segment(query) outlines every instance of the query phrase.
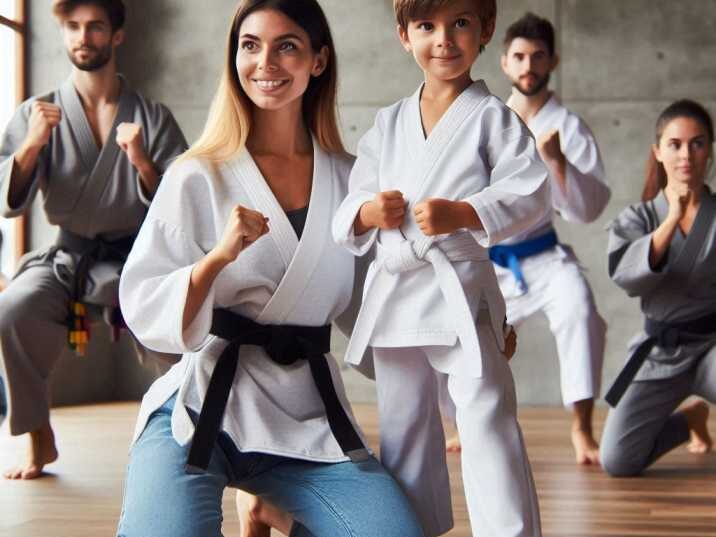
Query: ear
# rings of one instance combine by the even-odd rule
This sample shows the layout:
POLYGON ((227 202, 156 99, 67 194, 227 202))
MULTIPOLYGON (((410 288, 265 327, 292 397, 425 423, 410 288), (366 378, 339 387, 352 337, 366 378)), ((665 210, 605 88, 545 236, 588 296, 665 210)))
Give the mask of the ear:
POLYGON ((316 56, 313 67, 311 73, 312 76, 317 77, 321 75, 325 70, 327 68, 330 57, 330 52, 328 46, 323 46, 320 51, 316 56))
POLYGON ((112 43, 114 47, 116 47, 120 45, 124 42, 125 36, 125 32, 123 28, 121 28, 114 32, 112 36, 112 43))
POLYGON ((550 73, 552 72, 557 68, 559 64, 561 59, 559 55, 555 52, 555 53, 552 58, 550 69, 550 73))
POLYGON ((487 21, 483 23, 481 19, 482 29, 481 27, 480 45, 486 46, 492 39, 494 35, 495 31, 496 24, 496 20, 494 17, 487 21))
POLYGON ((500 58, 500 63, 502 70, 504 74, 509 76, 508 72, 507 61, 508 61, 506 53, 503 53, 500 58))
POLYGON ((660 163, 664 163, 663 162, 658 144, 652 144, 652 151, 656 160, 660 163))
POLYGON ((412 46, 410 43, 407 30, 399 24, 397 26, 397 31, 399 39, 403 47, 407 52, 412 53, 412 46))

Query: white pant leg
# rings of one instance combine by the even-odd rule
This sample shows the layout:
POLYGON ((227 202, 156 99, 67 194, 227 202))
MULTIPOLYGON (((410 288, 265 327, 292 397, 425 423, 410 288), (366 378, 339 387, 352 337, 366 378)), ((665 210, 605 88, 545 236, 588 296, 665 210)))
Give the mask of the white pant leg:
POLYGON ((380 427, 381 462, 403 488, 419 518, 427 537, 432 537, 443 534, 453 527, 453 522, 449 480, 444 443, 444 433, 440 417, 436 374, 421 348, 373 348, 374 356, 380 427))
MULTIPOLYGON (((537 496, 523 439, 516 415, 516 397, 512 375, 506 359, 497 346, 486 316, 481 316, 477 326, 483 361, 483 378, 472 378, 466 375, 450 374, 447 387, 456 407, 457 426, 462 444, 462 471, 466 498, 473 535, 481 537, 538 537, 542 534, 537 496)), ((463 352, 459 345, 454 348, 454 352, 463 352)))
POLYGON ((599 397, 605 346, 606 324, 597 311, 592 292, 575 259, 570 256, 562 260, 550 264, 541 277, 547 278, 544 288, 545 304, 543 310, 549 321, 550 328, 555 337, 560 366, 560 382, 563 401, 565 405, 570 405, 578 401, 599 397))

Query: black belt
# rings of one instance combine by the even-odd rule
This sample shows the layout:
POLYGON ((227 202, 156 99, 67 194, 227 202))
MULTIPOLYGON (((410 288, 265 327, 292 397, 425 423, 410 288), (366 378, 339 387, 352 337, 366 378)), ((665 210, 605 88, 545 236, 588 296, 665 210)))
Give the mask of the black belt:
MULTIPOLYGON (((67 230, 61 229, 55 244, 56 248, 68 250, 73 253, 79 253, 79 258, 76 265, 71 286, 71 294, 66 322, 68 327, 68 342, 71 348, 79 355, 84 355, 85 348, 89 340, 89 325, 86 318, 86 311, 82 301, 85 295, 90 269, 94 263, 104 261, 112 261, 125 262, 134 243, 136 235, 129 236, 110 241, 98 237, 92 238, 83 237, 67 230)), ((111 313, 112 339, 117 340, 119 329, 125 325, 119 308, 115 307, 111 313)))
POLYGON ((300 359, 308 360, 312 376, 324 405, 329 426, 342 451, 355 463, 368 458, 368 452, 348 417, 335 391, 328 362, 325 355, 330 349, 331 326, 309 327, 286 325, 262 325, 242 316, 223 309, 215 309, 210 333, 230 342, 220 356, 212 374, 195 430, 186 468, 187 473, 202 473, 206 471, 221 428, 224 413, 237 368, 240 348, 243 344, 261 346, 273 361, 282 365, 290 365, 300 359))
POLYGON ((653 348, 657 345, 664 348, 673 348, 683 344, 701 342, 716 338, 716 313, 712 313, 703 317, 678 323, 671 323, 656 321, 646 316, 644 329, 648 337, 633 352, 606 395, 605 399, 610 406, 615 407, 619 402, 653 348))
POLYGON ((125 262, 137 236, 133 235, 110 241, 98 237, 92 238, 87 238, 63 229, 61 229, 56 242, 56 247, 75 253, 79 253, 80 256, 76 266, 72 288, 72 298, 78 302, 84 296, 90 268, 94 263, 104 261, 114 261, 125 262))

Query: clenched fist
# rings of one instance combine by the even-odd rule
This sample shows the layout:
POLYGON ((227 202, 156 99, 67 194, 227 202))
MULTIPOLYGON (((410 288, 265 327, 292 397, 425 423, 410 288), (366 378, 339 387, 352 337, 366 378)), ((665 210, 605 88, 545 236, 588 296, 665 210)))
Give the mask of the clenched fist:
POLYGON ((241 252, 262 236, 269 232, 268 219, 262 213, 237 205, 230 214, 221 239, 219 243, 214 249, 218 256, 228 263, 233 262, 241 252))
POLYGON ((53 128, 57 126, 60 122, 62 117, 62 112, 60 107, 54 104, 40 101, 32 102, 27 135, 25 141, 26 146, 39 149, 45 146, 49 141, 53 128))
POLYGON ((552 129, 541 136, 537 141, 537 148, 542 158, 546 162, 560 162, 565 158, 560 146, 560 135, 558 129, 552 129))
POLYGON ((369 228, 376 227, 380 229, 386 230, 399 228, 402 224, 405 216, 405 207, 406 203, 400 191, 387 191, 378 193, 373 200, 364 204, 361 208, 359 213, 359 217, 362 223, 369 228))
POLYGON ((129 160, 135 167, 147 160, 147 156, 144 148, 142 131, 141 126, 135 123, 130 123, 124 122, 117 126, 116 142, 122 150, 126 153, 129 160))
POLYGON ((427 236, 431 236, 451 233, 463 227, 467 227, 464 214, 465 202, 455 202, 450 200, 435 198, 429 198, 415 205, 414 212, 416 222, 423 233, 427 236))
POLYGON ((683 218, 693 193, 688 184, 684 183, 669 183, 664 189, 664 193, 669 205, 668 213, 668 217, 673 219, 678 222, 683 218))

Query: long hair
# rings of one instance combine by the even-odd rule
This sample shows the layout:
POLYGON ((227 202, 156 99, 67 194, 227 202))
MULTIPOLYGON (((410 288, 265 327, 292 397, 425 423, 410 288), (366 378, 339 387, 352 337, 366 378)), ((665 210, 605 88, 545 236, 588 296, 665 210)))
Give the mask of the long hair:
POLYGON ((304 94, 302 108, 304 121, 322 149, 330 153, 345 153, 337 122, 337 69, 335 48, 328 23, 324 13, 316 0, 242 0, 235 13, 228 37, 223 71, 218 88, 212 102, 204 129, 200 137, 180 159, 201 158, 217 163, 227 161, 244 148, 251 128, 252 109, 254 105, 241 87, 236 63, 241 25, 248 16, 261 9, 269 9, 279 11, 301 27, 309 35, 313 52, 318 52, 325 46, 330 51, 327 66, 320 76, 312 77, 304 94))
MULTIPOLYGON (((655 143, 659 145, 665 128, 674 120, 680 118, 689 118, 699 123, 706 132, 711 145, 714 141, 714 128, 711 116, 703 106, 692 100, 684 99, 675 102, 668 106, 660 115, 656 123, 656 132, 655 143)), ((645 181, 642 193, 642 201, 648 201, 654 199, 667 184, 667 176, 663 165, 656 158, 652 149, 650 151, 646 167, 645 181)))

